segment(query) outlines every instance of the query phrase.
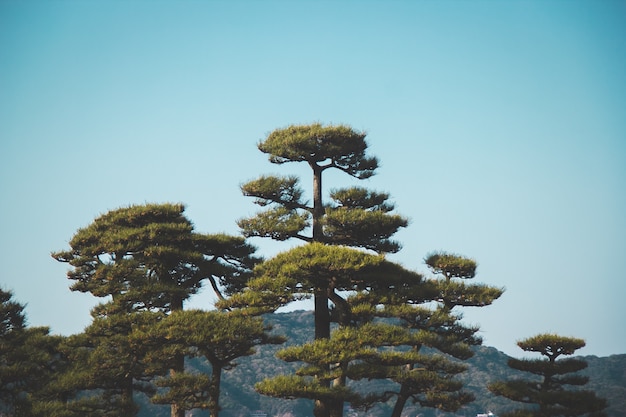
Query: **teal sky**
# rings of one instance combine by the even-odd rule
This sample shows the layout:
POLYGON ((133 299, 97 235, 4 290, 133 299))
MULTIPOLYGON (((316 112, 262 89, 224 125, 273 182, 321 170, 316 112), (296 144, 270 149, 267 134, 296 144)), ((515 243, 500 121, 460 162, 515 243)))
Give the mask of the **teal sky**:
MULTIPOLYGON (((587 339, 582 354, 606 355, 626 352, 625 322, 626 262, 626 4, 622 1, 159 1, 1 1, 0 10, 0 284, 24 304, 30 325, 49 325, 54 333, 79 333, 90 321, 89 310, 98 300, 89 295, 69 292, 65 265, 52 260, 49 252, 66 249, 74 232, 111 208, 148 202, 183 202, 198 231, 238 233, 235 221, 258 210, 239 190, 239 184, 265 173, 302 174, 304 187, 311 188, 306 166, 272 165, 255 146, 270 130, 296 123, 344 123, 367 132, 370 152, 382 161, 377 176, 362 182, 334 173, 325 178, 327 188, 359 184, 391 195, 399 212, 412 220, 397 236, 404 248, 389 258, 424 273, 423 258, 433 250, 446 250, 475 258, 479 264, 477 281, 507 288, 501 299, 488 308, 465 311, 465 321, 480 325, 486 344, 520 357, 515 341, 546 331, 587 339)), ((254 239, 265 257, 288 247, 254 239)), ((212 301, 207 293, 198 294, 189 305, 208 308, 212 301)))

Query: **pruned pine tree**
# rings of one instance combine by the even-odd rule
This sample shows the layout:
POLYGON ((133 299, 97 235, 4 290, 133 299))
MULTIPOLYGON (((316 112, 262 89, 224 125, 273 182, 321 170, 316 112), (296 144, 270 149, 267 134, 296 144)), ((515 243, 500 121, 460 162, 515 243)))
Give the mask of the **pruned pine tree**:
POLYGON ((577 338, 566 337, 555 334, 540 334, 520 341, 518 345, 523 351, 538 353, 543 357, 539 359, 518 359, 512 358, 507 362, 510 368, 532 374, 532 378, 493 382, 488 386, 489 390, 495 394, 529 406, 504 415, 504 417, 527 416, 547 417, 564 416, 605 416, 603 410, 608 406, 605 399, 597 397, 593 391, 581 389, 588 381, 588 377, 576 373, 588 367, 585 360, 578 358, 567 358, 563 359, 559 357, 573 355, 575 351, 585 346, 585 340, 577 338))
POLYGON ((483 284, 468 284, 467 280, 473 279, 476 275, 477 263, 474 259, 444 252, 436 252, 427 256, 425 263, 436 277, 427 281, 428 288, 434 292, 434 297, 428 297, 438 303, 438 307, 434 311, 420 307, 408 309, 400 304, 400 311, 394 313, 394 302, 389 315, 400 318, 405 326, 420 335, 417 339, 423 341, 412 346, 412 349, 419 352, 422 347, 430 348, 446 355, 430 354, 424 356, 427 360, 421 363, 408 363, 397 378, 392 378, 400 387, 391 417, 400 417, 407 401, 411 400, 424 406, 436 408, 444 411, 453 412, 474 399, 473 395, 462 390, 463 384, 454 377, 465 370, 467 366, 453 362, 450 358, 465 360, 473 356, 470 346, 482 344, 482 338, 475 336, 480 328, 466 325, 461 322, 462 314, 453 310, 459 307, 483 307, 491 304, 502 295, 504 289, 483 284), (429 360, 434 360, 434 367, 429 364, 429 360))
MULTIPOLYGON (((413 335, 397 359, 398 363, 387 364, 383 355, 379 361, 375 356, 364 362, 371 373, 395 382, 398 389, 370 395, 369 399, 372 403, 391 401, 393 408, 391 417, 400 417, 407 403, 416 403, 423 407, 435 408, 452 413, 473 400, 473 395, 462 390, 463 386, 456 376, 466 370, 466 366, 458 361, 469 359, 473 354, 470 347, 481 343, 481 339, 475 335, 479 327, 467 326, 461 322, 462 317, 460 313, 452 311, 457 306, 486 306, 502 294, 502 289, 486 286, 481 284, 469 285, 457 282, 456 279, 469 279, 475 277, 476 261, 456 255, 437 253, 429 256, 425 261, 434 273, 444 277, 426 280, 398 290, 386 291, 381 288, 371 292, 354 294, 348 300, 353 311, 352 316, 364 321, 374 321, 382 319, 393 319, 413 335), (432 308, 433 300, 438 307, 432 308)), ((366 402, 365 407, 373 405, 366 402)))
POLYGON ((180 355, 190 358, 199 357, 206 359, 211 367, 211 374, 178 373, 169 377, 159 379, 156 384, 168 389, 152 398, 155 403, 169 404, 177 403, 182 410, 190 410, 195 408, 208 409, 211 417, 218 417, 220 409, 219 401, 222 373, 236 366, 236 359, 253 354, 257 345, 284 342, 284 338, 270 335, 261 317, 252 317, 232 312, 188 310, 175 312, 168 316, 141 338, 162 344, 165 349, 154 351, 164 353, 169 357, 180 355))
POLYGON ((403 348, 394 352, 393 361, 389 360, 385 342, 378 345, 378 353, 361 362, 363 370, 358 376, 362 379, 372 379, 373 374, 377 379, 386 379, 396 383, 396 389, 378 393, 371 393, 362 404, 353 404, 358 407, 369 408, 379 402, 388 402, 393 407, 392 416, 401 416, 407 403, 418 404, 422 407, 436 408, 442 411, 453 412, 474 399, 472 395, 461 390, 464 385, 454 377, 466 370, 466 365, 452 359, 466 360, 473 355, 469 345, 477 343, 477 339, 474 335, 477 329, 463 326, 456 315, 424 306, 412 304, 419 297, 414 297, 409 301, 401 291, 398 295, 392 294, 388 296, 374 298, 360 295, 349 301, 355 302, 354 310, 364 317, 393 319, 399 328, 410 335, 401 344, 403 348), (368 311, 365 302, 376 300, 378 307, 368 311))
MULTIPOLYGON (((258 146, 259 150, 268 155, 270 162, 278 164, 301 162, 308 164, 312 173, 313 188, 312 204, 305 200, 297 177, 262 176, 241 186, 243 194, 255 198, 255 203, 265 208, 251 218, 241 219, 238 223, 244 236, 269 237, 276 240, 299 239, 306 242, 318 242, 345 245, 370 249, 379 252, 396 252, 400 245, 390 238, 398 229, 407 225, 407 219, 391 212, 395 208, 388 201, 388 195, 357 188, 334 190, 330 195, 332 203, 324 203, 323 174, 328 169, 337 169, 357 179, 364 179, 373 176, 378 165, 377 159, 366 155, 367 147, 365 133, 356 131, 346 125, 326 126, 316 123, 309 125, 294 125, 271 132, 258 146)), ((314 295, 315 305, 315 338, 326 338, 330 337, 330 325, 327 288, 317 288, 314 295)))
MULTIPOLYGON (((112 328, 119 330, 119 338, 128 338, 134 330, 130 323, 123 324, 133 313, 168 313, 183 310, 183 302, 200 289, 204 280, 208 280, 218 297, 222 298, 244 286, 253 267, 260 259, 253 256, 255 248, 247 244, 244 238, 221 234, 209 235, 194 232, 192 223, 184 216, 184 206, 179 204, 147 204, 126 207, 111 211, 95 219, 93 223, 77 232, 70 241, 70 250, 53 253, 53 257, 72 266, 67 277, 75 282, 70 288, 75 291, 89 292, 98 297, 111 297, 111 301, 97 308, 94 314, 102 320, 111 319, 112 328)), ((132 399, 132 392, 135 388, 133 381, 142 379, 139 374, 126 369, 125 380, 117 386, 126 388, 119 402, 121 415, 134 415, 134 408, 127 404, 126 399, 132 399)), ((184 356, 179 355, 169 360, 171 376, 184 371, 184 356)), ((172 402, 172 417, 182 417, 185 412, 172 402)), ((102 386, 100 392, 103 397, 108 395, 108 388, 102 386)), ((93 339, 106 346, 106 338, 93 339)), ((98 346, 92 346, 95 355, 98 346)), ((116 337, 110 333, 111 341, 116 337)), ((105 324, 98 322, 98 327, 105 324)))
MULTIPOLYGON (((264 209, 251 218, 241 219, 238 223, 245 237, 267 237, 282 241, 294 238, 307 242, 351 246, 381 253, 398 251, 401 246, 391 238, 397 230, 407 225, 407 218, 392 213, 394 206, 388 200, 388 194, 374 192, 358 187, 330 190, 330 201, 324 201, 323 174, 330 169, 337 169, 357 179, 364 179, 373 176, 378 166, 377 158, 366 155, 367 147, 365 133, 356 131, 347 125, 324 125, 317 123, 309 125, 294 125, 271 132, 257 147, 268 155, 270 162, 278 164, 302 161, 310 167, 312 174, 312 202, 306 200, 298 178, 293 176, 263 176, 241 186, 243 194, 255 198, 255 202, 264 209)), ((336 306, 345 305, 346 301, 336 288, 333 279, 322 279, 310 288, 314 299, 315 340, 331 338, 331 322, 329 302, 336 306)), ((279 289, 276 283, 266 283, 274 286, 277 292, 257 291, 253 306, 260 310, 272 310, 272 303, 283 304, 304 293, 309 294, 309 287, 302 291, 286 287, 279 289)), ((321 399, 315 399, 315 412, 317 416, 329 416, 328 404, 322 404, 321 399)), ((332 384, 325 381, 317 381, 329 389, 332 384)), ((257 282, 253 284, 260 289, 266 284, 257 282)))

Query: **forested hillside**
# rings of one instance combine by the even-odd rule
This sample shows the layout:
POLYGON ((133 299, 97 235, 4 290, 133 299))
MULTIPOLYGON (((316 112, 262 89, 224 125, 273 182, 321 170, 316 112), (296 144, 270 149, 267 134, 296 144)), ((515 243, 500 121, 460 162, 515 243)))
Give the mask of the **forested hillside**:
MULTIPOLYGON (((280 400, 259 395, 254 390, 253 385, 265 377, 290 372, 298 366, 275 359, 274 354, 281 346, 266 345, 259 347, 255 355, 241 359, 238 366, 224 375, 222 393, 222 403, 223 409, 220 415, 224 417, 248 417, 251 411, 262 410, 270 417, 312 416, 312 402, 301 400, 280 400)), ((501 397, 496 397, 487 390, 486 386, 490 381, 514 378, 520 375, 507 366, 508 356, 494 348, 483 346, 475 348, 476 355, 467 361, 469 368, 462 378, 468 390, 476 396, 476 401, 455 414, 462 416, 472 417, 479 413, 490 411, 496 414, 515 408, 516 404, 501 397)), ((609 407, 606 411, 608 417, 626 417, 626 354, 599 358, 595 356, 582 357, 588 362, 589 368, 583 372, 591 378, 586 388, 596 391, 597 395, 608 399, 609 407)), ((313 314, 309 311, 297 311, 265 316, 274 327, 274 332, 286 336, 288 340, 285 345, 301 344, 312 339, 313 314)), ((390 409, 382 406, 366 411, 347 410, 346 417, 356 416, 385 417, 390 414, 390 409)), ((420 409, 409 404, 404 415, 412 417, 418 415, 425 417, 447 417, 446 413, 437 413, 431 409, 420 409)), ((169 408, 156 406, 144 403, 140 417, 152 416, 163 417, 169 416, 169 408)), ((196 360, 191 366, 200 372, 208 372, 208 364, 196 360)), ((364 389, 381 389, 380 383, 364 383, 364 389)), ((195 410, 193 416, 208 416, 208 413, 195 410)))

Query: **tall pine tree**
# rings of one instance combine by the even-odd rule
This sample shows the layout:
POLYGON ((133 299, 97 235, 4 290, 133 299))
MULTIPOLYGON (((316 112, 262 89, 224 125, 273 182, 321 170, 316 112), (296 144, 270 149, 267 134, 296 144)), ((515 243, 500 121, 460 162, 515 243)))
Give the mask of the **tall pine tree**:
MULTIPOLYGON (((269 237, 278 240, 294 238, 307 242, 320 242, 366 248, 379 252, 396 252, 400 246, 390 238, 398 229, 407 225, 407 219, 391 212, 395 208, 388 200, 388 194, 372 192, 358 187, 332 190, 330 203, 324 202, 323 173, 330 169, 336 169, 358 179, 364 179, 373 176, 378 166, 378 159, 366 155, 367 145, 365 134, 345 125, 324 125, 317 123, 309 125, 294 125, 271 132, 258 146, 259 150, 267 154, 270 162, 277 164, 304 162, 310 167, 312 175, 312 205, 305 200, 297 177, 262 176, 241 186, 244 195, 255 197, 255 203, 266 208, 254 216, 237 222, 245 236, 269 237)), ((330 334, 330 322, 327 287, 319 287, 314 290, 315 320, 315 339, 328 338, 330 334)))
MULTIPOLYGON (((286 240, 294 238, 314 244, 309 248, 295 249, 279 255, 258 269, 256 278, 249 282, 249 291, 233 299, 234 305, 252 304, 260 310, 272 311, 272 307, 312 294, 315 301, 315 341, 299 349, 289 348, 281 353, 285 360, 306 362, 297 377, 283 377, 265 381, 259 385, 259 390, 274 396, 311 398, 316 400, 315 414, 322 417, 342 415, 344 400, 363 407, 397 396, 395 415, 399 415, 409 398, 423 405, 448 410, 456 410, 472 398, 461 391, 461 384, 450 377, 464 370, 463 365, 419 354, 421 346, 436 348, 458 359, 465 359, 472 355, 468 345, 481 342, 474 335, 476 328, 467 328, 459 323, 460 315, 451 311, 457 305, 487 305, 501 294, 501 290, 482 286, 466 286, 450 280, 474 276, 450 275, 444 282, 424 282, 419 274, 405 271, 392 278, 402 268, 364 268, 355 273, 361 262, 342 250, 332 249, 318 244, 348 246, 378 253, 397 252, 401 246, 390 238, 398 229, 407 225, 406 218, 393 213, 394 207, 386 193, 373 192, 361 187, 331 190, 328 194, 330 201, 323 201, 322 174, 333 167, 359 179, 372 176, 378 165, 376 158, 366 156, 365 135, 346 126, 325 126, 315 124, 306 126, 292 126, 272 132, 258 147, 274 163, 307 162, 313 174, 313 205, 306 201, 297 177, 264 176, 241 186, 244 193, 265 209, 253 217, 239 222, 244 235, 286 240), (392 379, 400 386, 398 393, 357 395, 347 386, 346 381, 373 378, 392 379), (407 352, 388 355, 389 348, 401 345, 411 347, 407 352), (436 312, 419 304, 439 302, 440 307, 436 312), (395 339, 384 339, 372 335, 385 333, 398 335, 395 339), (389 318, 398 319, 404 326, 390 325, 389 318), (339 327, 333 334, 329 329, 333 320, 339 327), (335 351, 342 346, 351 353, 335 351), (455 298, 455 289, 463 292, 455 298), (359 333, 358 329, 376 329, 359 333), (463 295, 473 294, 463 302, 463 295), (419 368, 429 372, 412 372, 419 368)), ((459 258, 452 261, 458 265, 463 261, 459 258)))

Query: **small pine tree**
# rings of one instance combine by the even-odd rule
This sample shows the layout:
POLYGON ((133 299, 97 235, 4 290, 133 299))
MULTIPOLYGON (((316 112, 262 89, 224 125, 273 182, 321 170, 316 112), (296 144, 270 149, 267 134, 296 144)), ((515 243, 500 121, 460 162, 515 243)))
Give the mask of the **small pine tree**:
POLYGON ((558 359, 563 355, 571 355, 577 350, 585 346, 585 341, 581 339, 561 336, 554 334, 541 334, 522 340, 517 343, 520 348, 527 352, 536 352, 544 357, 540 359, 510 359, 508 363, 509 367, 521 371, 531 373, 537 377, 530 379, 520 379, 494 382, 488 386, 489 390, 499 396, 505 397, 517 402, 536 405, 535 407, 519 409, 503 416, 529 416, 544 417, 565 416, 569 417, 580 416, 604 416, 603 410, 607 407, 606 400, 597 397, 593 391, 579 389, 573 390, 567 386, 580 387, 588 383, 588 378, 575 373, 586 368, 587 364, 584 360, 577 358, 558 359))

